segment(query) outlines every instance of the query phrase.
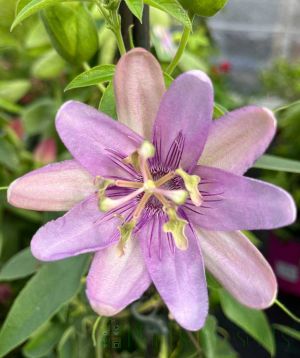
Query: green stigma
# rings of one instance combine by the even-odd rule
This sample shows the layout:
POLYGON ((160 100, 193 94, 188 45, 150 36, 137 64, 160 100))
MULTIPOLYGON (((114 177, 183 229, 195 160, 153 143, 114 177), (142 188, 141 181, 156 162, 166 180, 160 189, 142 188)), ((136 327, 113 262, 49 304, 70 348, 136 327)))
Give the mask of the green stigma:
POLYGON ((198 188, 201 179, 199 176, 195 175, 190 175, 183 170, 183 169, 180 168, 176 170, 176 174, 177 174, 183 179, 185 187, 189 194, 192 201, 195 206, 200 206, 202 202, 202 198, 198 188))
POLYGON ((167 214, 169 218, 169 221, 163 225, 163 228, 164 232, 168 233, 168 232, 172 234, 176 247, 181 250, 186 250, 188 247, 188 241, 185 235, 185 228, 188 222, 177 215, 175 209, 171 208, 167 208, 167 214))
POLYGON ((132 233, 136 225, 136 220, 132 220, 118 227, 118 229, 120 233, 120 240, 118 245, 121 255, 124 255, 124 251, 127 241, 131 239, 132 237, 132 233))

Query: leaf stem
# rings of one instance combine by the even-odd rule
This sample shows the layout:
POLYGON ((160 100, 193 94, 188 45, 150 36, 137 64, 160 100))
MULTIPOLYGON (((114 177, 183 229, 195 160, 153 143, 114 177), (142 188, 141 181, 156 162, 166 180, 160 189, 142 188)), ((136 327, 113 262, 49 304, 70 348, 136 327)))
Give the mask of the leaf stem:
POLYGON ((118 48, 121 55, 124 55, 126 52, 126 50, 121 30, 121 20, 120 16, 118 12, 118 9, 108 10, 102 5, 101 1, 98 1, 98 7, 100 11, 105 19, 107 24, 107 26, 114 34, 116 38, 118 48))
POLYGON ((101 316, 98 316, 93 326, 92 331, 92 337, 93 345, 95 348, 97 344, 97 340, 96 335, 99 324, 102 318, 101 316))
POLYGON ((180 41, 179 46, 175 55, 173 59, 167 68, 166 71, 167 74, 171 75, 177 66, 183 54, 185 49, 191 32, 189 28, 185 27, 180 41))
POLYGON ((299 323, 300 323, 300 318, 295 315, 282 303, 278 300, 276 299, 274 303, 286 313, 290 318, 299 323))
POLYGON ((0 191, 3 190, 7 190, 8 189, 8 185, 7 187, 0 187, 0 191))

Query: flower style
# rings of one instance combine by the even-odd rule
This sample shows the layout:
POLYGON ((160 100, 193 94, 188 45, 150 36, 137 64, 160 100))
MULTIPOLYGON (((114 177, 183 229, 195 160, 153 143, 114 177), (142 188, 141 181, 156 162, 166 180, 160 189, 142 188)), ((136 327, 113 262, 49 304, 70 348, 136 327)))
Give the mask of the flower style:
POLYGON ((118 117, 118 122, 82 103, 71 101, 64 104, 57 114, 56 127, 62 141, 75 159, 49 165, 25 175, 11 184, 8 191, 8 201, 14 206, 36 210, 69 211, 59 219, 50 222, 38 230, 31 242, 31 249, 34 256, 43 261, 57 260, 87 252, 96 252, 87 279, 87 296, 93 309, 101 315, 113 316, 142 295, 153 282, 174 317, 180 325, 189 330, 199 330, 204 324, 208 309, 208 300, 204 266, 241 303, 250 307, 262 309, 272 304, 277 294, 276 279, 270 267, 261 254, 239 230, 269 229, 289 224, 295 220, 295 205, 289 194, 277 187, 242 175, 265 150, 274 136, 276 123, 270 110, 253 106, 236 110, 213 122, 213 91, 210 79, 201 71, 192 71, 180 75, 166 92, 160 65, 150 53, 142 49, 134 49, 121 58, 117 66, 114 82, 118 117))

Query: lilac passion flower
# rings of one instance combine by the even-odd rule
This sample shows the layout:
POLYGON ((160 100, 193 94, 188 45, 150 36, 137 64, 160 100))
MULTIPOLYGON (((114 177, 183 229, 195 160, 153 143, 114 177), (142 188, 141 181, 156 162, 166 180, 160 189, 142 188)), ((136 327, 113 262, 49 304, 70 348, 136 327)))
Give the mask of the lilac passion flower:
POLYGON ((117 66, 114 84, 119 123, 83 103, 71 101, 63 105, 57 114, 56 127, 60 137, 74 158, 38 169, 14 181, 8 189, 8 201, 14 206, 36 210, 68 211, 64 216, 48 223, 37 231, 31 242, 33 256, 43 261, 57 260, 88 252, 96 252, 87 279, 87 296, 92 307, 99 315, 110 316, 116 314, 143 294, 153 282, 177 322, 187 330, 199 330, 204 324, 208 309, 208 298, 204 266, 241 303, 250 307, 262 309, 271 305, 276 297, 277 289, 276 279, 270 267, 261 254, 239 230, 269 229, 291 224, 295 218, 295 205, 289 194, 277 187, 242 175, 265 150, 272 139, 275 131, 275 119, 268 109, 251 106, 236 110, 213 122, 213 91, 210 79, 201 71, 192 71, 180 75, 166 92, 160 65, 150 53, 141 49, 134 49, 121 58, 117 66))

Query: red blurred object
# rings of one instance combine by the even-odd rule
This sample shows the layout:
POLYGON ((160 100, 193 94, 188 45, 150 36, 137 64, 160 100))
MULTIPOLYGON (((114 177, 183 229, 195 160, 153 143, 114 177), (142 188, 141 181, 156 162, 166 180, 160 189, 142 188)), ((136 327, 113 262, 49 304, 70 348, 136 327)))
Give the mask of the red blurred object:
POLYGON ((36 161, 43 164, 47 164, 52 162, 56 160, 57 153, 57 149, 55 140, 53 138, 49 138, 43 140, 38 144, 33 153, 35 161, 36 161))
POLYGON ((15 133, 18 137, 18 138, 22 139, 24 136, 24 129, 22 121, 18 118, 17 118, 10 121, 9 126, 15 133))
POLYGON ((9 284, 0 284, 0 304, 4 304, 8 302, 11 298, 13 293, 11 288, 9 284))
POLYGON ((283 291, 300 296, 300 242, 289 240, 291 241, 284 241, 280 239, 273 233, 272 233, 269 240, 268 254, 267 256, 270 263, 276 275, 278 282, 279 288, 283 291))
POLYGON ((232 67, 231 63, 228 61, 224 61, 220 63, 219 66, 219 71, 223 73, 229 73, 231 71, 232 67))

